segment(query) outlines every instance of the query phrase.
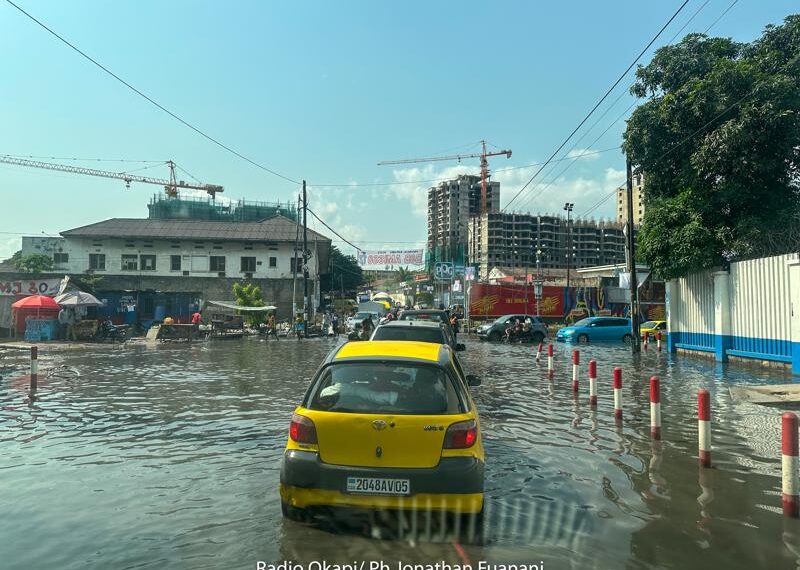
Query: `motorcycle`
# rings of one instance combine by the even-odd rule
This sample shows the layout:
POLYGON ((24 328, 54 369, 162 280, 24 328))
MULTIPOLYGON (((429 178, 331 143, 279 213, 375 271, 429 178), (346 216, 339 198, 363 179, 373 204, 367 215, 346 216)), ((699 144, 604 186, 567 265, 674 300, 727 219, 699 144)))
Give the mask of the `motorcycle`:
POLYGON ((128 325, 115 325, 109 320, 107 320, 102 322, 95 339, 101 342, 125 342, 128 337, 128 325))

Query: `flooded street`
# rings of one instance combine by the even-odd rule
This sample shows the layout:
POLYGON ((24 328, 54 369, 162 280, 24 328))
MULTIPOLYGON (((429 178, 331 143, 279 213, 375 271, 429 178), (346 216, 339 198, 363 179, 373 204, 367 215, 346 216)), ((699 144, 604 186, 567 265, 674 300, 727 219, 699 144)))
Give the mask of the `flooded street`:
POLYGON ((31 408, 25 404, 24 382, 4 374, 0 383, 0 555, 2 568, 192 568, 255 568, 256 561, 349 561, 367 559, 462 563, 477 561, 543 563, 543 568, 794 568, 798 563, 791 545, 800 543, 797 520, 786 526, 780 511, 780 410, 732 402, 728 387, 746 382, 788 383, 792 378, 781 371, 716 366, 712 361, 657 353, 653 347, 634 362, 626 347, 581 346, 581 391, 577 401, 572 398, 569 347, 556 346, 556 375, 548 381, 545 363, 535 364, 533 347, 469 342, 463 358, 467 372, 482 376, 484 384, 473 391, 481 416, 487 459, 485 543, 459 546, 447 540, 414 541, 375 538, 368 532, 330 530, 282 520, 278 495, 279 468, 292 409, 300 400, 311 375, 335 340, 246 340, 191 345, 127 346, 40 353, 42 373, 59 364, 79 371, 79 377, 56 376, 40 380, 41 401, 31 408), (702 386, 712 391, 714 469, 702 471, 697 466, 696 390, 702 386), (649 376, 662 376, 663 442, 651 443, 649 432, 649 376), (624 421, 616 425, 612 410, 611 374, 613 366, 623 366, 624 421), (591 357, 598 360, 599 407, 589 409, 586 365, 591 357))

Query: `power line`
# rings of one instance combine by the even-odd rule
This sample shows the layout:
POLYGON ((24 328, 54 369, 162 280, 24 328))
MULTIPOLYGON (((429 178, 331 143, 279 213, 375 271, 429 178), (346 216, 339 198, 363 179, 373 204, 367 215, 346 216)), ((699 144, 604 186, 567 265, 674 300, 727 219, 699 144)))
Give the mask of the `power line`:
POLYGON ((306 207, 307 211, 313 215, 319 222, 338 237, 345 243, 346 243, 354 248, 358 251, 362 251, 363 250, 342 236, 335 230, 325 222, 315 213, 311 209, 306 207))
POLYGON ((703 33, 707 34, 709 30, 717 24, 733 7, 737 4, 738 0, 734 0, 723 13, 706 28, 703 33))
POLYGON ((596 110, 638 62, 644 54, 655 42, 669 25, 674 20, 687 4, 690 0, 685 0, 676 11, 633 61, 612 85, 582 120, 564 140, 543 165, 514 196, 510 202, 501 210, 504 211, 510 206, 535 178, 553 159, 586 122, 596 110))
POLYGON ((206 133, 202 130, 185 120, 156 101, 113 72, 108 68, 84 52, 11 0, 6 0, 9 4, 66 45, 109 75, 152 104, 182 124, 216 145, 252 165, 273 175, 295 184, 300 184, 300 182, 267 167, 249 158, 206 133))
MULTIPOLYGON (((361 183, 341 184, 343 183, 319 184, 309 183, 308 188, 350 188, 390 186, 416 184, 424 184, 451 180, 453 177, 440 177, 440 178, 410 181, 383 182, 379 183, 361 183)), ((492 171, 492 174, 509 171, 535 167, 546 163, 542 162, 534 163, 516 166, 497 169, 492 171)), ((579 157, 582 158, 620 149, 619 145, 608 148, 584 153, 579 157)), ((559 162, 567 160, 571 160, 575 157, 566 157, 564 158, 556 159, 550 162, 559 162)), ((479 174, 474 175, 479 177, 479 174)))

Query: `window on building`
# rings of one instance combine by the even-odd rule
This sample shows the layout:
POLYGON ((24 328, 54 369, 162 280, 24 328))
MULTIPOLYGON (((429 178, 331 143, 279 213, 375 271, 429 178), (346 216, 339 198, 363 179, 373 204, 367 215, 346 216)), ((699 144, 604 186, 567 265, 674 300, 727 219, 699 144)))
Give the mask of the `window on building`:
POLYGON ((182 265, 181 266, 182 256, 180 255, 170 255, 170 271, 181 271, 182 265))
POLYGON ((138 271, 138 255, 127 255, 123 254, 121 260, 121 271, 138 271))
POLYGON ((106 260, 105 254, 89 254, 89 270, 97 270, 101 271, 105 270, 106 260))
POLYGON ((256 268, 256 258, 249 256, 241 256, 241 272, 255 272, 256 268))
POLYGON ((58 252, 53 254, 53 260, 55 264, 67 263, 69 259, 69 257, 68 253, 62 253, 58 252))
POLYGON ((209 272, 209 257, 205 255, 191 255, 191 272, 209 272))
POLYGON ((215 272, 225 272, 225 263, 226 259, 225 256, 210 256, 210 271, 215 272))
POLYGON ((140 255, 140 266, 141 270, 146 271, 156 271, 156 255, 140 255))
POLYGON ((270 268, 274 268, 277 267, 277 257, 272 256, 270 257, 269 258, 269 266, 270 268))

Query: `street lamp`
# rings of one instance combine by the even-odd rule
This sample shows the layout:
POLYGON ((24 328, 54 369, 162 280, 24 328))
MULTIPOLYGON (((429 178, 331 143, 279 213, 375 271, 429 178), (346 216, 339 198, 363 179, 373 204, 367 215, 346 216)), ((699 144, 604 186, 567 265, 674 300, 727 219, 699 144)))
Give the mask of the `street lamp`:
POLYGON ((574 203, 566 202, 563 208, 567 213, 567 225, 566 229, 567 233, 567 276, 566 274, 567 287, 571 286, 570 285, 570 277, 571 255, 572 251, 571 244, 571 238, 570 225, 571 213, 574 207, 574 203))

